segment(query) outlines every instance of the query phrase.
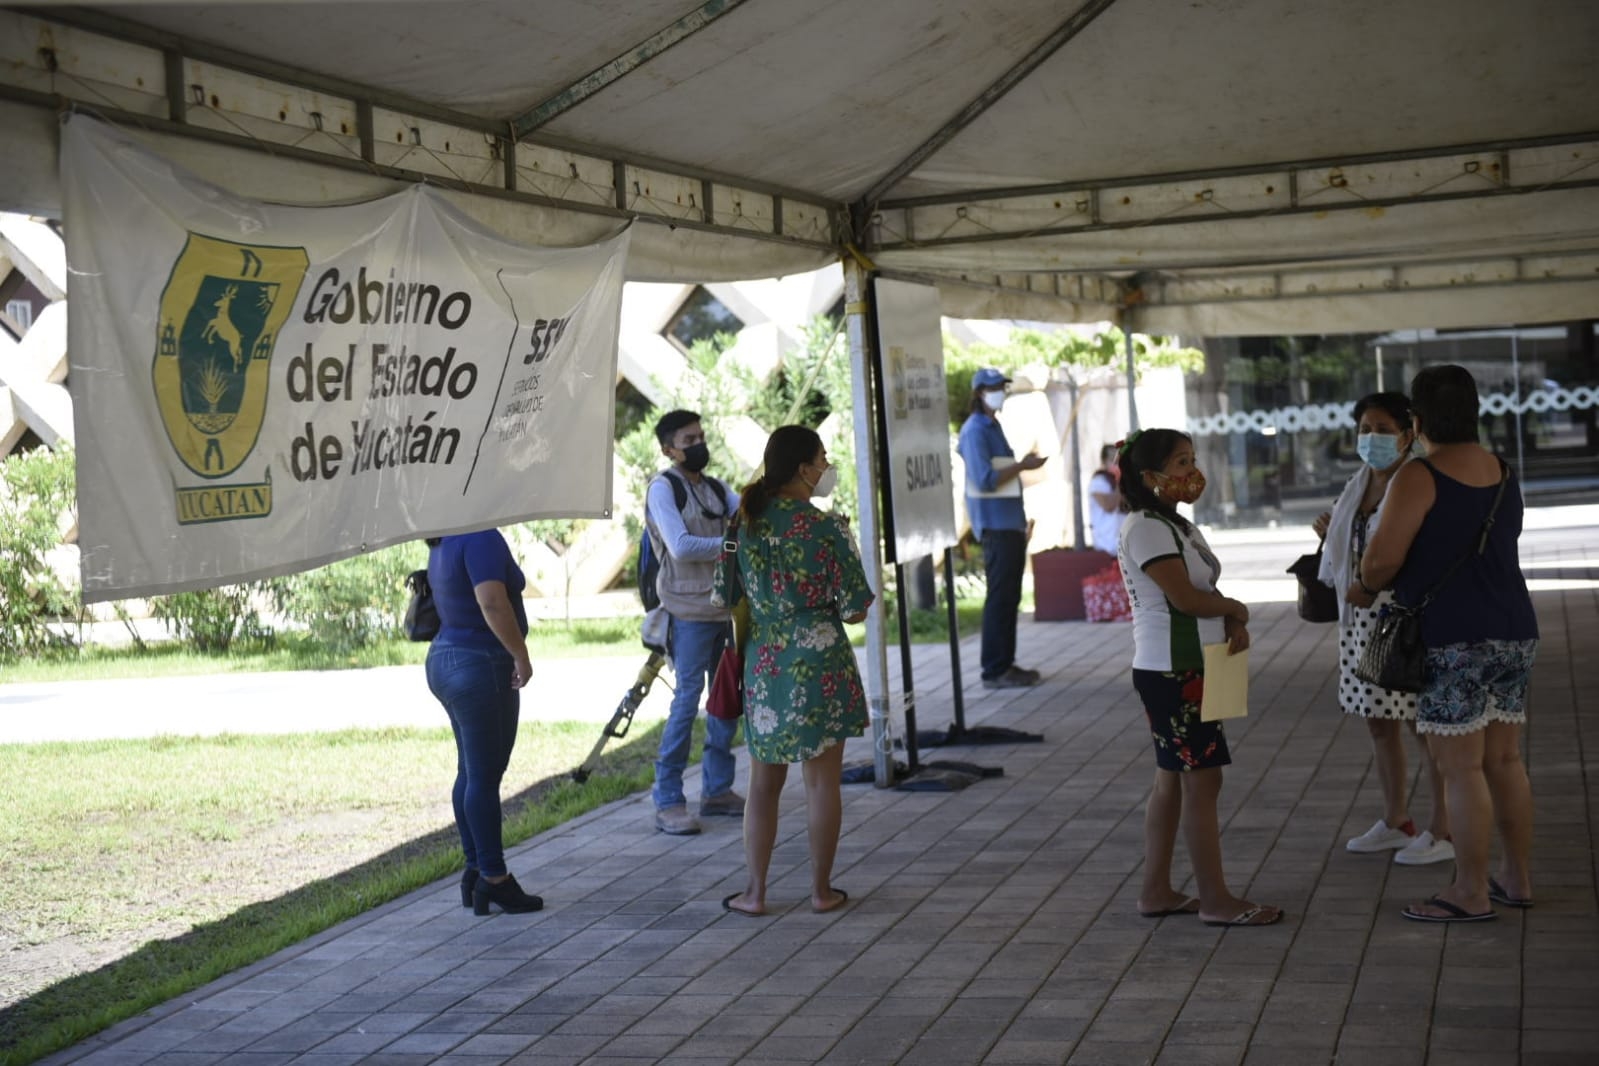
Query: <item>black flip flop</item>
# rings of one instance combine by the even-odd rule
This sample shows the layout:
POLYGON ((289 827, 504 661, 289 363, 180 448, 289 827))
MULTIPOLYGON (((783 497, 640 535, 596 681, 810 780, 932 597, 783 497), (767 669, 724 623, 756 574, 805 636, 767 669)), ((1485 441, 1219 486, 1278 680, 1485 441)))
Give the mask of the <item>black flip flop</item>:
POLYGON ((1492 902, 1518 909, 1531 909, 1534 904, 1532 898, 1522 897, 1512 897, 1496 879, 1490 877, 1488 883, 1488 896, 1492 902))
POLYGON ((1496 919, 1498 914, 1491 909, 1480 913, 1472 913, 1436 895, 1419 904, 1406 907, 1402 912, 1403 917, 1416 921, 1438 923, 1478 922, 1496 919), (1423 914, 1413 909, 1416 906, 1429 906, 1448 912, 1444 915, 1433 915, 1423 914))
POLYGON ((766 916, 765 912, 753 912, 732 906, 732 901, 740 897, 743 892, 736 892, 723 898, 721 902, 722 909, 727 912, 749 918, 760 918, 766 916))

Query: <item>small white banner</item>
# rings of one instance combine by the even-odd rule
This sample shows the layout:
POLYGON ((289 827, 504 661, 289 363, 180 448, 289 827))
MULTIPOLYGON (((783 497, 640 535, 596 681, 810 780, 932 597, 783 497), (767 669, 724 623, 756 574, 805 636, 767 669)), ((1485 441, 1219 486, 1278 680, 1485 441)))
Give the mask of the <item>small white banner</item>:
POLYGON ((879 279, 875 283, 878 320, 880 369, 885 386, 890 486, 896 561, 905 564, 927 555, 940 553, 957 542, 950 457, 952 436, 944 371, 939 299, 936 287, 879 279))
POLYGON ((73 116, 62 131, 61 164, 68 257, 70 382, 78 441, 79 540, 85 602, 164 593, 290 573, 407 540, 543 517, 609 517, 619 310, 629 234, 579 249, 530 248, 505 241, 466 218, 436 189, 418 185, 374 202, 326 207, 284 206, 240 199, 196 179, 102 123, 73 116))

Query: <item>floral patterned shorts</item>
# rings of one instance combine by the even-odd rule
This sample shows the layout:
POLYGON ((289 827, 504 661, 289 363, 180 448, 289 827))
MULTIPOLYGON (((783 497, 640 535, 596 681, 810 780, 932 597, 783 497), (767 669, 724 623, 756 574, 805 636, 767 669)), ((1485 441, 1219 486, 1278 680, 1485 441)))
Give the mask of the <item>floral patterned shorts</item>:
POLYGON ((1492 721, 1521 725, 1526 721, 1525 702, 1537 645, 1536 639, 1521 641, 1491 640, 1452 644, 1426 650, 1424 686, 1419 696, 1416 724, 1417 732, 1462 736, 1483 729, 1492 721))
POLYGON ((1232 762, 1221 721, 1205 722, 1201 720, 1200 711, 1203 692, 1203 673, 1199 671, 1163 672, 1133 669, 1133 686, 1143 701, 1155 748, 1157 766, 1161 769, 1176 772, 1224 766, 1232 762))

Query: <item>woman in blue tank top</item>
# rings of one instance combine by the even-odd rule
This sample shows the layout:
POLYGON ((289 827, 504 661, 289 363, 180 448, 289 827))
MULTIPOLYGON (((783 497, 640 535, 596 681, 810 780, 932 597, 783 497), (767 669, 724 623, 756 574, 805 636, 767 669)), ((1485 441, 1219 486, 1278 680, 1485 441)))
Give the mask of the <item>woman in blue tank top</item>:
POLYGON ((1538 637, 1537 622, 1516 552, 1524 513, 1519 484, 1500 460, 1477 443, 1479 406, 1475 381, 1463 367, 1443 364, 1421 370, 1411 384, 1413 424, 1426 458, 1405 464, 1392 478, 1384 504, 1385 516, 1346 595, 1351 603, 1365 607, 1391 585, 1396 603, 1416 607, 1432 592, 1420 625, 1427 656, 1415 723, 1443 773, 1454 830, 1456 863, 1454 882, 1424 902, 1405 908, 1404 917, 1429 922, 1483 921, 1496 917, 1492 902, 1514 907, 1531 906, 1530 858, 1532 798, 1519 743, 1526 716, 1526 696, 1538 637), (1503 838, 1503 858, 1496 876, 1488 873, 1491 833, 1496 820, 1503 838))

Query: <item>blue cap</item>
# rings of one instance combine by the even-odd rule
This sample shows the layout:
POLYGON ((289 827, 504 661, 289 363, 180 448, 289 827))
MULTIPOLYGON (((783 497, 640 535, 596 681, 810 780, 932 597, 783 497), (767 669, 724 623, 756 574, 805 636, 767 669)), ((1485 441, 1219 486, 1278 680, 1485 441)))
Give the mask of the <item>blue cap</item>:
POLYGON ((997 388, 1010 383, 1012 379, 1006 376, 997 368, 986 367, 978 370, 972 378, 972 386, 974 390, 981 389, 990 389, 997 388))

